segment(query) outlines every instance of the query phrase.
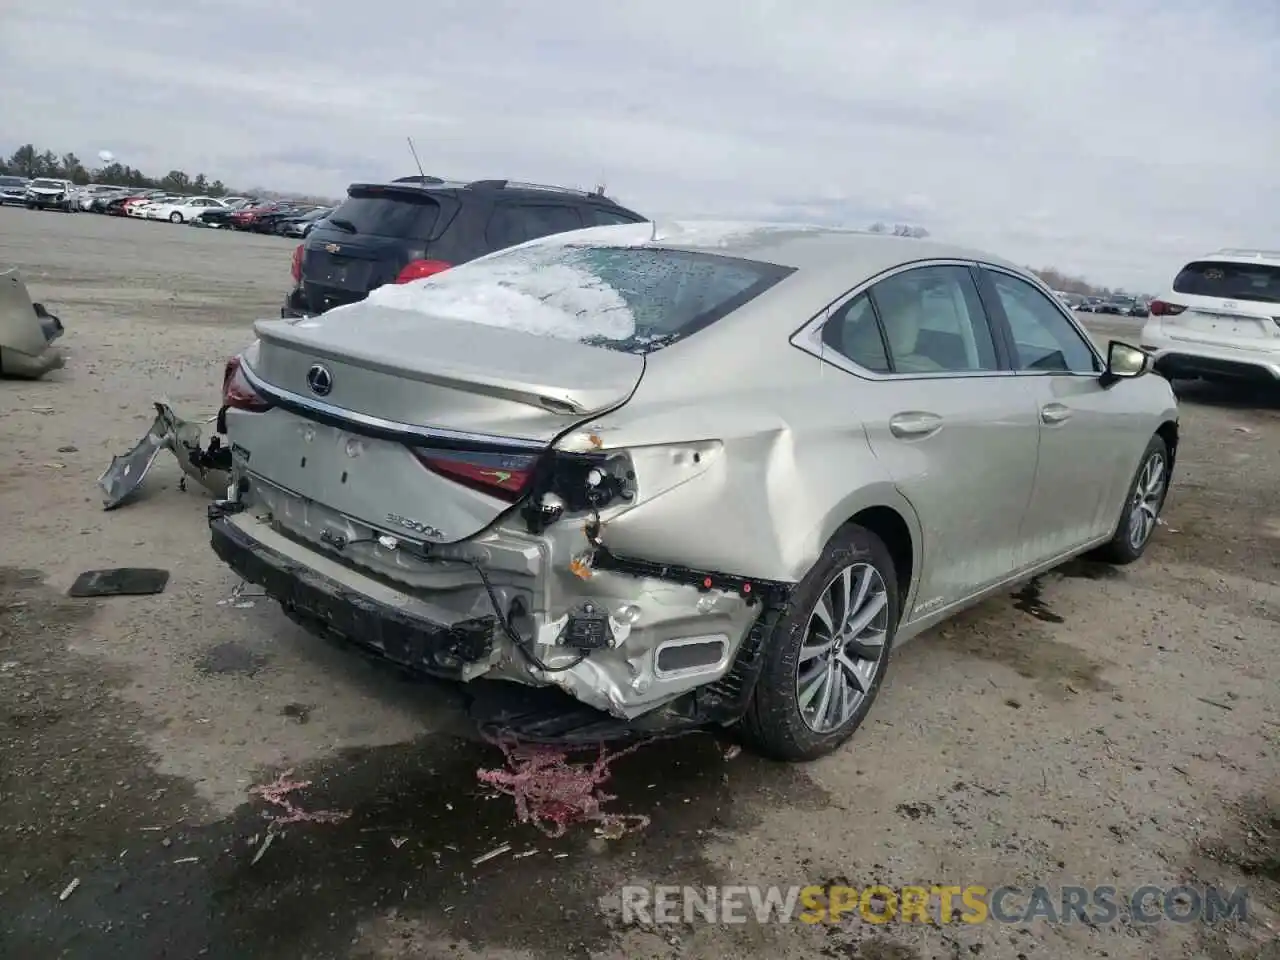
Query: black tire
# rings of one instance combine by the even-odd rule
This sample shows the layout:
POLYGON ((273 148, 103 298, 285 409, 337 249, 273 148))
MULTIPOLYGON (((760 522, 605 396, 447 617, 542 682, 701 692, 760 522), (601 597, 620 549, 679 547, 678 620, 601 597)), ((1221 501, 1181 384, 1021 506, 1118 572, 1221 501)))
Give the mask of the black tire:
POLYGON ((1170 457, 1167 445, 1159 435, 1154 435, 1145 449, 1127 492, 1115 533, 1110 541, 1091 553, 1092 558, 1116 565, 1126 565, 1134 562, 1142 556, 1151 539, 1158 524, 1153 522, 1140 543, 1134 544, 1134 529, 1138 522, 1138 516, 1135 507, 1139 483, 1152 460, 1159 457, 1163 471, 1162 487, 1154 504, 1155 516, 1157 522, 1168 494, 1170 471, 1170 457))
POLYGON ((822 556, 796 588, 765 642, 764 663, 749 705, 739 725, 744 739, 756 752, 773 759, 791 762, 814 760, 835 751, 852 736, 870 710, 886 673, 900 614, 900 602, 894 566, 888 550, 878 536, 861 526, 851 525, 840 530, 825 547, 822 556), (875 664, 873 678, 850 717, 830 732, 816 732, 803 718, 796 680, 800 654, 814 610, 833 578, 852 564, 867 564, 876 570, 885 587, 887 614, 885 639, 875 664))
POLYGON ((183 221, 183 217, 181 213, 174 211, 176 212, 171 213, 169 217, 170 222, 176 224, 181 224, 183 221))

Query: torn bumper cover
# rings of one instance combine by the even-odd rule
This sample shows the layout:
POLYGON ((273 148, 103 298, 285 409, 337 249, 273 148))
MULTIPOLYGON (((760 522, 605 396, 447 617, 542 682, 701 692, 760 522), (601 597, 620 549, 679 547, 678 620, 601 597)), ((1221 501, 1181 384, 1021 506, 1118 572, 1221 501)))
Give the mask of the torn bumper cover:
POLYGON ((138 490, 161 450, 168 449, 175 455, 184 474, 196 480, 213 496, 223 496, 229 484, 231 461, 229 448, 223 444, 220 436, 214 435, 206 448, 201 445, 202 425, 180 419, 165 402, 155 401, 156 417, 146 435, 127 453, 115 457, 97 481, 104 494, 104 510, 111 510, 121 505, 138 490))
POLYGON ((52 344, 65 333, 61 320, 47 311, 43 304, 32 302, 19 272, 16 268, 0 272, 0 372, 3 376, 24 379, 38 379, 47 373, 62 368, 66 362, 63 352, 52 344))
MULTIPOLYGON (((733 577, 658 566, 671 577, 660 582, 649 579, 648 565, 636 561, 636 572, 622 573, 629 563, 612 556, 601 568, 600 579, 618 578, 632 593, 658 598, 680 597, 681 609, 696 607, 700 601, 726 600, 734 606, 733 622, 744 625, 739 635, 709 638, 696 629, 676 628, 689 636, 656 643, 628 631, 609 616, 577 617, 584 610, 605 610, 609 604, 580 597, 567 600, 571 613, 548 624, 518 626, 529 642, 517 646, 493 604, 450 609, 426 599, 432 593, 406 593, 377 578, 366 576, 335 555, 324 556, 230 500, 219 500, 209 507, 212 548, 227 565, 281 604, 287 615, 314 634, 346 641, 415 672, 462 682, 473 719, 490 731, 548 743, 596 742, 733 722, 744 713, 760 671, 764 641, 790 588, 782 584, 758 584, 759 602, 745 603, 733 577), (699 642, 710 639, 725 641, 713 664, 699 642), (532 640, 558 633, 552 644, 532 640)), ((696 619, 717 620, 716 613, 694 613, 696 619)))

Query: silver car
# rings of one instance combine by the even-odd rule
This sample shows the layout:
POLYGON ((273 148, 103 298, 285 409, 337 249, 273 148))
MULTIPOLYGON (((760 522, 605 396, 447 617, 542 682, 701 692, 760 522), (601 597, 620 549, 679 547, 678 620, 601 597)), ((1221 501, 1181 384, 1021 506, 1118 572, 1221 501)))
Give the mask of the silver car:
POLYGON ((565 233, 508 249, 411 284, 382 286, 363 301, 311 319, 259 321, 256 342, 227 365, 224 417, 234 464, 229 494, 210 508, 213 549, 315 632, 345 638, 422 672, 467 682, 478 718, 528 736, 596 739, 694 725, 737 723, 760 752, 790 761, 817 758, 845 742, 866 715, 884 678, 891 648, 985 597, 1088 550, 1122 564, 1143 554, 1164 501, 1179 438, 1175 397, 1141 350, 1115 341, 1101 355, 1064 306, 1030 273, 996 258, 931 242, 818 228, 640 224, 565 233))

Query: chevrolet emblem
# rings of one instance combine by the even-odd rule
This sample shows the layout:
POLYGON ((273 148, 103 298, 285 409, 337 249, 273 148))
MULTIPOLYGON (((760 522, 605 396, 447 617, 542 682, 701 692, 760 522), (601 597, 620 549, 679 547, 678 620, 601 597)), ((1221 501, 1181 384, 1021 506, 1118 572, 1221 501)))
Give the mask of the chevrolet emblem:
POLYGON ((325 251, 331 254, 337 254, 341 249, 341 245, 334 243, 327 243, 324 247, 325 251))

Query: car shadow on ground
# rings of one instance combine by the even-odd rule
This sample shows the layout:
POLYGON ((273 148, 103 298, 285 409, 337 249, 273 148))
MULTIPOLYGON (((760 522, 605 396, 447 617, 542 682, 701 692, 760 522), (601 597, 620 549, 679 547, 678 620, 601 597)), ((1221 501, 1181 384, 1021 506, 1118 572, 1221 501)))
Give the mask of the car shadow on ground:
POLYGON ((1172 380, 1172 384, 1179 401, 1228 409, 1280 411, 1280 384, 1232 384, 1194 380, 1172 380))

